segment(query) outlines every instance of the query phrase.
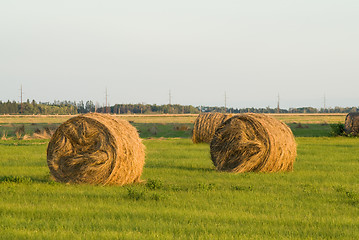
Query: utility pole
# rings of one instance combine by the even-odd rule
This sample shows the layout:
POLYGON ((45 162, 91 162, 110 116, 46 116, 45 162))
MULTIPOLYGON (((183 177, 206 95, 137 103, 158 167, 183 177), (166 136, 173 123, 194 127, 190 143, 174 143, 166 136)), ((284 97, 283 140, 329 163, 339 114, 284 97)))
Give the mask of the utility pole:
POLYGON ((21 85, 21 90, 20 88, 21 94, 21 114, 23 114, 23 97, 22 84, 21 85))
POLYGON ((227 99, 226 90, 224 96, 225 110, 225 114, 227 111, 227 99))
POLYGON ((171 98, 172 98, 171 94, 171 90, 169 90, 169 108, 168 113, 171 113, 171 98))
POLYGON ((169 90, 169 105, 171 105, 171 90, 169 90))
POLYGON ((324 111, 323 109, 324 113, 326 109, 326 96, 324 92, 324 111))
POLYGON ((107 101, 108 97, 107 90, 107 86, 106 89, 106 94, 105 92, 106 103, 105 107, 106 109, 106 113, 108 113, 108 102, 107 101))
POLYGON ((277 107, 277 113, 280 113, 280 97, 278 92, 278 96, 277 107))

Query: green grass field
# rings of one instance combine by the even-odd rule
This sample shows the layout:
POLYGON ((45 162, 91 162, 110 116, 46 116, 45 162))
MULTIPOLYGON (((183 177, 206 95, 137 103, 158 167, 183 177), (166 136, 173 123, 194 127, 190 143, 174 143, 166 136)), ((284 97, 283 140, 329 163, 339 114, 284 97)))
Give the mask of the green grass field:
POLYGON ((111 186, 69 185, 57 183, 51 180, 46 162, 46 149, 48 140, 0 140, 0 219, 1 239, 173 239, 359 239, 359 138, 337 137, 328 137, 329 124, 304 124, 298 128, 298 123, 291 126, 298 144, 298 156, 294 166, 294 171, 289 173, 256 173, 236 174, 216 172, 211 162, 208 144, 192 144, 189 130, 180 130, 181 126, 189 123, 159 123, 142 121, 142 123, 133 123, 140 131, 145 140, 147 157, 142 179, 147 181, 141 184, 120 187, 111 186), (152 127, 158 128, 155 136, 152 127), (166 137, 180 137, 178 140, 166 137))

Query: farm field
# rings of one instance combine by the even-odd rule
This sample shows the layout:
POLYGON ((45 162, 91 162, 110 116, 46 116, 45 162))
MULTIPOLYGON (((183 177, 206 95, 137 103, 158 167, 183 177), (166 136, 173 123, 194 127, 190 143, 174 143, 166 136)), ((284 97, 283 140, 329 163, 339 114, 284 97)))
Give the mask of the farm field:
MULTIPOLYGON (((197 116, 196 114, 176 115, 113 115, 114 117, 129 120, 139 131, 141 138, 156 137, 190 137, 194 122, 197 116)), ((269 115, 282 121, 289 125, 296 136, 330 136, 330 124, 344 123, 346 114, 329 114, 325 115, 321 114, 269 114, 269 115)), ((0 118, 0 138, 15 137, 16 130, 24 126, 24 131, 21 135, 33 135, 35 131, 39 133, 45 131, 49 132, 54 131, 59 125, 73 116, 69 115, 63 116, 62 115, 50 116, 33 115, 25 116, 2 115, 0 118)))
MULTIPOLYGON (((333 123, 344 122, 346 114, 267 114, 282 121, 286 123, 296 122, 307 123, 333 123)), ((129 121, 140 123, 193 123, 197 116, 197 114, 183 114, 173 115, 169 114, 157 115, 124 115, 114 115, 112 116, 123 118, 129 121)), ((61 123, 65 121, 74 116, 75 115, 0 115, 0 123, 4 124, 9 123, 61 123)))
MULTIPOLYGON (((150 239, 359 239, 359 138, 330 137, 330 123, 344 123, 345 115, 329 118, 307 118, 310 116, 299 116, 285 120, 294 132, 298 146, 298 155, 293 172, 262 174, 255 173, 237 174, 216 172, 210 159, 209 144, 192 144, 190 139, 194 116, 178 119, 174 116, 165 119, 156 117, 127 119, 138 129, 146 147, 146 162, 142 178, 144 183, 121 187, 111 186, 69 185, 57 183, 51 180, 46 162, 47 139, 16 140, 9 130, 8 140, 0 140, 0 226, 2 238, 7 239, 150 239)), ((57 122, 45 118, 38 122, 24 118, 23 121, 5 120, 0 117, 1 127, 13 124, 13 129, 23 124, 28 134, 35 130, 59 124, 66 119, 57 122)))

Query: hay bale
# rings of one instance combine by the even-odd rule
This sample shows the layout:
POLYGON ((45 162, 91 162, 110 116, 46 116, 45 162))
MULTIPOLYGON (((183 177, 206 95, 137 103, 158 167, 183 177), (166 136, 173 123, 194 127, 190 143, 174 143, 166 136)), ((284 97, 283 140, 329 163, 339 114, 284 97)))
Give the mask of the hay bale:
POLYGON ((289 127, 280 121, 262 114, 241 114, 231 118, 219 125, 211 142, 210 147, 211 158, 218 171, 226 171, 239 173, 246 172, 268 172, 291 171, 296 157, 296 143, 293 134, 289 127))
POLYGON ((143 169, 145 156, 144 147, 135 128, 126 121, 119 119, 116 120, 108 115, 94 113, 90 113, 71 118, 57 128, 48 145, 47 152, 47 162, 51 173, 57 181, 68 183, 79 183, 100 184, 105 185, 110 184, 123 185, 139 181, 143 169))
POLYGON ((202 114, 199 114, 194 123, 194 126, 192 134, 192 142, 195 143, 210 143, 217 127, 219 125, 226 120, 232 116, 232 115, 228 114, 216 113, 206 113, 202 114))
POLYGON ((345 130, 346 134, 350 135, 355 136, 359 135, 359 113, 357 112, 353 113, 351 113, 347 114, 345 121, 345 130))

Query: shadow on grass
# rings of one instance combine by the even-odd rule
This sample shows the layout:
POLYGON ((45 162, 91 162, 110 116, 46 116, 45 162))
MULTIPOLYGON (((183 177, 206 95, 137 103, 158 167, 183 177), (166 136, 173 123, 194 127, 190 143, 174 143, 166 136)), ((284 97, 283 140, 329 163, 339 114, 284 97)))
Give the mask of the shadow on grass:
POLYGON ((146 168, 157 169, 176 169, 190 171, 208 172, 211 172, 216 170, 213 168, 194 167, 182 166, 164 165, 163 165, 146 165, 146 168))
POLYGON ((33 183, 42 183, 51 184, 55 184, 58 183, 54 181, 49 178, 42 178, 26 176, 0 176, 0 183, 26 183, 24 184, 33 183))
POLYGON ((46 142, 37 142, 39 141, 32 142, 28 140, 9 140, 12 142, 0 142, 0 146, 29 146, 40 145, 44 145, 48 143, 46 142), (20 142, 22 141, 27 141, 25 142, 20 142))

